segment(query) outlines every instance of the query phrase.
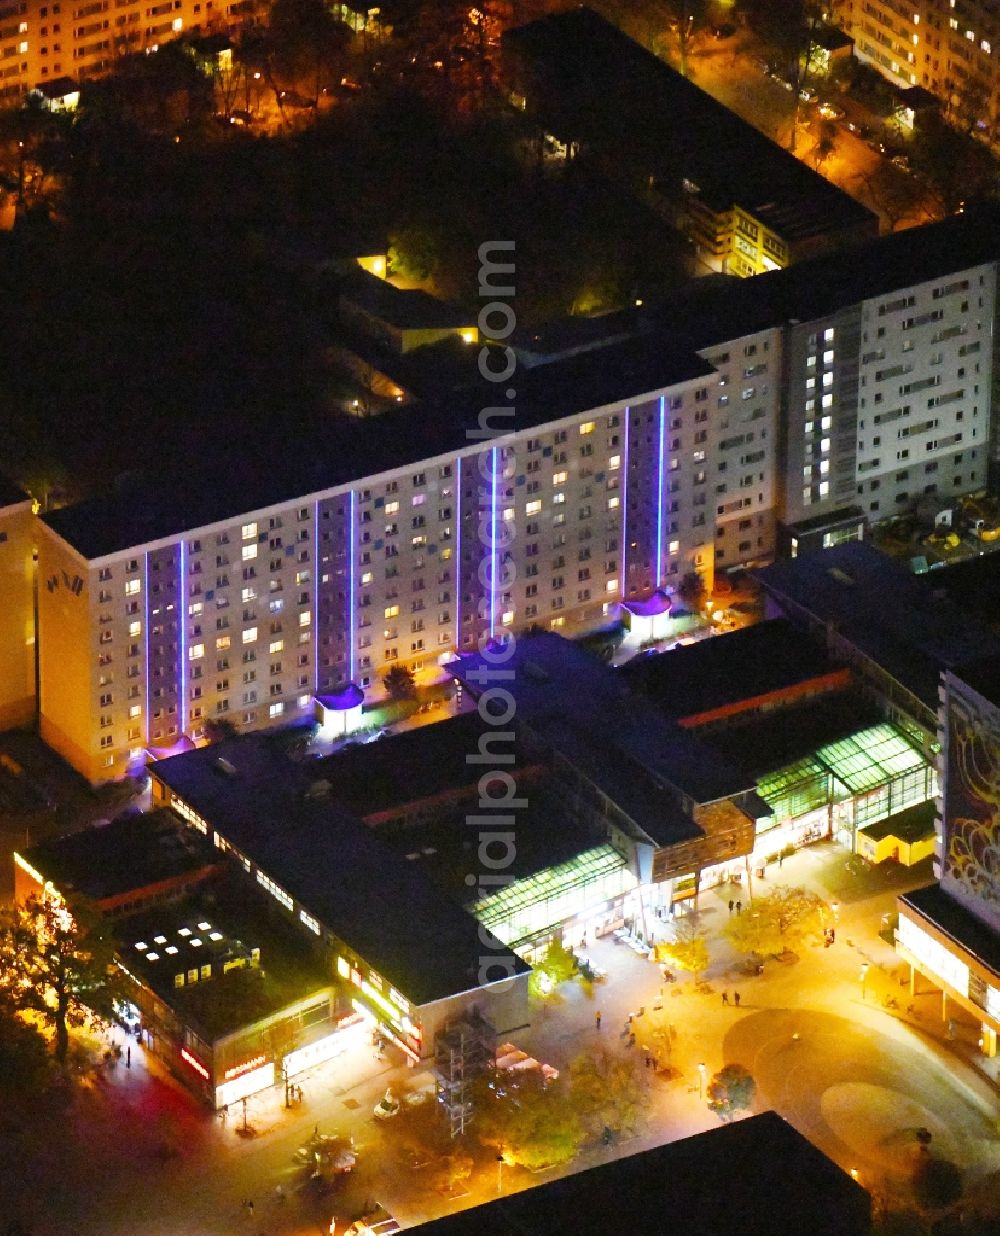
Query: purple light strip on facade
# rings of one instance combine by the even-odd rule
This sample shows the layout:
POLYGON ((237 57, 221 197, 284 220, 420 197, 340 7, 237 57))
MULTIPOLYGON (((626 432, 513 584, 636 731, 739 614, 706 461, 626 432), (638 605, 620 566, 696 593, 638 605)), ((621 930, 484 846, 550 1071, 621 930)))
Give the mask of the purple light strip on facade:
POLYGON ((349 604, 348 623, 349 650, 348 655, 348 677, 350 681, 354 680, 356 670, 355 653, 356 638, 355 629, 356 575, 356 548, 355 544, 356 528, 356 493, 352 489, 350 493, 348 535, 349 579, 348 606, 349 604))
POLYGON ((655 580, 656 588, 660 586, 663 574, 663 542, 664 508, 665 452, 665 397, 661 395, 659 411, 659 443, 658 466, 657 515, 657 550, 655 580))
POLYGON ((627 539, 628 535, 627 520, 628 479, 629 457, 629 420, 630 408, 626 406, 624 414, 623 452, 622 461, 621 510, 621 552, 619 597, 622 602, 625 598, 627 539))
POLYGON ((313 608, 313 663, 312 680, 314 693, 319 691, 319 629, 320 607, 320 569, 319 546, 319 522, 320 518, 319 503, 318 498, 314 504, 313 565, 313 585, 314 589, 313 608))
POLYGON ((462 521, 462 501, 461 456, 456 459, 456 494, 455 511, 456 515, 455 574, 455 649, 457 653, 461 650, 461 543, 462 521))
POLYGON ((149 577, 149 554, 147 550, 144 554, 143 588, 144 606, 143 628, 144 640, 144 660, 145 720, 146 742, 147 746, 152 742, 150 707, 150 674, 149 667, 150 655, 149 650, 150 628, 149 577))
POLYGON ((186 620, 187 616, 186 553, 186 546, 183 538, 180 543, 179 580, 180 613, 178 618, 179 640, 179 653, 180 659, 178 713, 179 725, 179 736, 183 735, 187 727, 186 670, 187 672, 187 643, 186 620))
POLYGON ((497 493, 497 472, 499 448, 495 447, 491 451, 492 491, 491 524, 491 568, 490 591, 490 638, 494 638, 496 623, 496 594, 498 578, 497 493))

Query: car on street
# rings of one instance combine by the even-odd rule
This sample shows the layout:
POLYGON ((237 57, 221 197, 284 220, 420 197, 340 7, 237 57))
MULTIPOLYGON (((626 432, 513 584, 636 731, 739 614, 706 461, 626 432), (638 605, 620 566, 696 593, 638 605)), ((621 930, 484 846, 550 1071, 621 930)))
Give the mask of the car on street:
POLYGON ((835 120, 840 120, 844 118, 845 114, 844 109, 828 102, 822 102, 818 109, 819 113, 824 119, 835 120))
POLYGON ((807 86, 800 89, 799 94, 799 98, 804 102, 811 102, 815 100, 817 96, 816 91, 812 88, 807 86))

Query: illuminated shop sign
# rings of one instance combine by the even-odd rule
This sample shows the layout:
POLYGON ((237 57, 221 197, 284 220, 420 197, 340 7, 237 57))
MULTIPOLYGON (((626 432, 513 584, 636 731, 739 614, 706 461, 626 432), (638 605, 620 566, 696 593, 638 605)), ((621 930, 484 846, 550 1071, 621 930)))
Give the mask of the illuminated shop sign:
POLYGON ((900 916, 898 934, 899 943, 908 951, 922 968, 965 997, 969 994, 969 966, 910 919, 900 916))
POLYGON ((353 1040, 352 1036, 345 1035, 342 1031, 336 1031, 304 1047, 294 1050, 284 1057, 281 1068, 287 1077, 292 1077, 315 1065, 328 1061, 342 1054, 353 1040))
MULTIPOLYGON (((417 1064, 420 1060, 419 1054, 390 1027, 380 1020, 378 1024, 380 1032, 389 1039, 417 1064)), ((351 1002, 354 1008, 360 1013, 370 1017, 369 1013, 361 1002, 356 999, 351 1002)))
POLYGON ((265 1055, 260 1055, 239 1065, 234 1066, 226 1070, 224 1076, 227 1081, 240 1076, 250 1071, 259 1067, 265 1063, 266 1059, 265 1055))
POLYGON ((185 1048, 181 1048, 180 1054, 182 1059, 186 1061, 194 1070, 206 1080, 209 1080, 210 1076, 209 1070, 195 1057, 185 1048))
POLYGON ((273 1085, 275 1076, 275 1066, 273 1060, 222 1084, 216 1088, 216 1107, 227 1106, 273 1085))

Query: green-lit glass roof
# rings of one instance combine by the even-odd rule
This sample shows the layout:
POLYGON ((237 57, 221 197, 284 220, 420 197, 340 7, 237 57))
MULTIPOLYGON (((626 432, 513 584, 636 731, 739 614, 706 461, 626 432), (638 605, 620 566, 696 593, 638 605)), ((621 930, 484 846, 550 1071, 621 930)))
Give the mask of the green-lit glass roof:
POLYGON ((886 783, 904 772, 926 766, 926 759, 910 742, 901 730, 889 724, 880 724, 818 749, 814 755, 797 761, 761 778, 758 782, 758 791, 771 807, 778 818, 796 817, 809 811, 886 783))
POLYGON ((472 907, 472 912, 479 921, 490 929, 517 918, 519 914, 544 901, 550 901, 619 873, 621 877, 621 891, 635 883, 629 872, 624 858, 609 845, 602 845, 588 850, 568 862, 547 868, 480 899, 472 907))
POLYGON ((884 783, 909 770, 923 767, 927 763, 921 753, 913 747, 902 731, 889 724, 882 724, 864 730, 850 737, 819 749, 816 754, 817 758, 830 767, 836 777, 847 785, 852 793, 862 792, 884 783))

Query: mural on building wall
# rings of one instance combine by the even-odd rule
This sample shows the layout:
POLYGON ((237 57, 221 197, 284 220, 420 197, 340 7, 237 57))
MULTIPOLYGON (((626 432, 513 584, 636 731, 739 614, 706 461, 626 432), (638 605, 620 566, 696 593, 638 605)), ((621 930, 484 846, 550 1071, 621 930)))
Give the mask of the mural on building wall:
POLYGON ((945 803, 946 837, 942 882, 972 910, 1000 930, 1000 710, 984 705, 973 696, 956 691, 953 684, 949 696, 949 737, 945 803))

